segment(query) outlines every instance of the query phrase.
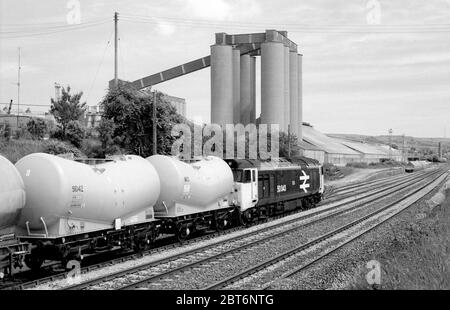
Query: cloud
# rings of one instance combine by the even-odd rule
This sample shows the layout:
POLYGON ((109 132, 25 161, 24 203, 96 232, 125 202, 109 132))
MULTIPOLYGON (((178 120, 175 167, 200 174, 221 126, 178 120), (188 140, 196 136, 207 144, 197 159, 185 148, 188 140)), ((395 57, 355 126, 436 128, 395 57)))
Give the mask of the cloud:
POLYGON ((226 20, 230 18, 232 9, 231 5, 223 0, 188 0, 186 1, 188 9, 192 14, 193 17, 205 19, 210 20, 226 20))
POLYGON ((165 36, 170 36, 174 34, 177 28, 175 24, 161 20, 158 20, 157 18, 157 32, 165 36))
POLYGON ((259 16, 262 12, 259 2, 254 0, 227 0, 229 1, 221 0, 183 0, 183 3, 186 3, 186 10, 189 17, 207 20, 223 21, 238 20, 248 21, 248 18, 254 18, 259 16))

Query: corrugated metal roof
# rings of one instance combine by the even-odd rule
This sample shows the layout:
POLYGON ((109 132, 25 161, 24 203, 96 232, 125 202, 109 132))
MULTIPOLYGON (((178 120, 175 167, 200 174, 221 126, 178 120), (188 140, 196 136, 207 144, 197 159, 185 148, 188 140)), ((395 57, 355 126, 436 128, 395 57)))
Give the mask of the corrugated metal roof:
POLYGON ((353 150, 348 147, 344 145, 338 140, 334 138, 329 137, 322 133, 316 130, 312 127, 303 125, 302 127, 303 131, 303 139, 304 141, 313 145, 329 154, 336 154, 357 155, 361 155, 357 151, 353 150))

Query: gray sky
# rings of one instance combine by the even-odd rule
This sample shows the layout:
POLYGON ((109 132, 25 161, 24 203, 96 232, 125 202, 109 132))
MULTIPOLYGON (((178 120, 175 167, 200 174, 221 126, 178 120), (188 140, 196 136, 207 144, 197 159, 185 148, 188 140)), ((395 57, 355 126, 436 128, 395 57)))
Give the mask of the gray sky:
MULTIPOLYGON (((105 94, 108 82, 113 76, 113 13, 119 11, 119 79, 134 80, 204 56, 208 55, 216 32, 239 33, 263 32, 267 29, 287 30, 289 37, 299 45, 304 57, 304 121, 309 122, 322 132, 333 133, 386 134, 390 127, 395 133, 423 137, 442 137, 445 126, 450 137, 450 0, 411 1, 389 0, 278 0, 135 0, 131 1, 45 0, 0 0, 0 104, 17 97, 17 46, 21 47, 22 63, 21 104, 47 105, 54 94, 54 81, 85 92, 83 98, 90 105, 96 105, 105 94), (80 3, 80 24, 67 24, 77 21, 73 4, 80 3)), ((203 70, 159 85, 155 89, 187 99, 187 117, 210 122, 210 69, 203 70)), ((44 111, 49 107, 30 107, 34 111, 44 111)))

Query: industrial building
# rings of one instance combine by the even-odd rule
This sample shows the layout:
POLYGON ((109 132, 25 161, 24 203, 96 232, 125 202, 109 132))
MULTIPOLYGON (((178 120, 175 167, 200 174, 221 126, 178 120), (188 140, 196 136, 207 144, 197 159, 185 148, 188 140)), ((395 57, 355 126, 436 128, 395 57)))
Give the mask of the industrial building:
POLYGON ((210 63, 211 67, 211 123, 223 125, 241 123, 245 125, 256 122, 255 81, 256 81, 255 70, 256 56, 261 56, 261 109, 260 124, 277 124, 281 131, 294 133, 301 141, 302 134, 301 127, 297 125, 302 123, 302 55, 298 53, 298 46, 288 38, 286 31, 266 30, 266 33, 259 33, 231 35, 224 33, 216 33, 216 42, 211 47, 210 63))
POLYGON ((184 117, 186 117, 186 99, 173 96, 172 96, 165 94, 162 95, 163 100, 164 100, 173 106, 176 110, 176 112, 184 117))
POLYGON ((367 164, 380 162, 382 160, 393 159, 391 160, 402 161, 403 157, 401 151, 396 150, 386 145, 381 145, 358 142, 328 136, 316 130, 310 125, 304 122, 302 126, 303 136, 303 140, 299 145, 303 155, 317 160, 321 163, 327 163, 339 166, 344 166, 350 163, 362 162, 367 164))
POLYGON ((86 128, 95 128, 99 126, 102 116, 103 111, 103 107, 101 105, 97 105, 95 106, 87 106, 83 117, 83 121, 86 128))

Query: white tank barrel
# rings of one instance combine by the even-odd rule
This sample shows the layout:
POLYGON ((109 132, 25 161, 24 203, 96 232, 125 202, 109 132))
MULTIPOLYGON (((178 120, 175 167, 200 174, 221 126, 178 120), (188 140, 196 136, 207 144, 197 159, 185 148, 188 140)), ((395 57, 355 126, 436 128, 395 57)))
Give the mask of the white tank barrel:
POLYGON ((13 231, 12 228, 16 223, 21 211, 25 204, 26 198, 25 193, 25 189, 22 178, 14 165, 6 158, 0 155, 0 231, 6 230, 5 233, 9 233, 13 231))
POLYGON ((27 221, 31 230, 42 230, 44 223, 50 231, 52 225, 60 224, 60 220, 69 218, 102 224, 112 224, 114 220, 139 213, 153 206, 157 200, 160 190, 160 184, 158 174, 151 164, 142 157, 130 155, 123 156, 113 161, 93 166, 42 153, 35 153, 21 159, 16 166, 24 181, 27 197, 19 225, 25 229, 27 221))
POLYGON ((230 167, 221 158, 210 156, 206 157, 202 160, 191 163, 182 162, 176 158, 160 155, 154 155, 146 159, 156 168, 160 177, 161 185, 161 193, 158 202, 155 206, 155 216, 177 216, 187 213, 201 212, 219 207, 218 203, 225 198, 231 193, 233 185, 233 176, 230 167))

